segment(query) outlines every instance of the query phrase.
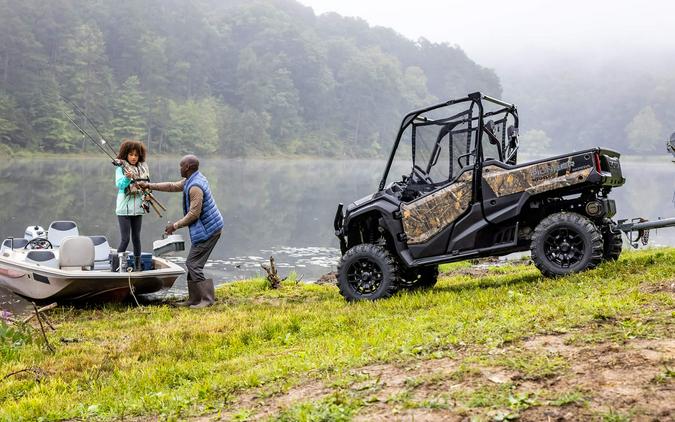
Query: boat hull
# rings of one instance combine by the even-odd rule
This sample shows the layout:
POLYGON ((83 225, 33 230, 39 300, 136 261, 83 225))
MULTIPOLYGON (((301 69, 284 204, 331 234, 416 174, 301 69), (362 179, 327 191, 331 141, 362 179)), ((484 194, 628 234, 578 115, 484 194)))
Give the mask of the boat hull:
POLYGON ((66 271, 58 269, 15 263, 0 257, 0 285, 20 296, 33 301, 96 301, 123 300, 129 296, 133 285, 134 294, 143 294, 152 293, 172 287, 176 279, 184 273, 183 268, 164 260, 155 258, 155 264, 158 269, 141 272, 118 273, 109 271, 66 271))

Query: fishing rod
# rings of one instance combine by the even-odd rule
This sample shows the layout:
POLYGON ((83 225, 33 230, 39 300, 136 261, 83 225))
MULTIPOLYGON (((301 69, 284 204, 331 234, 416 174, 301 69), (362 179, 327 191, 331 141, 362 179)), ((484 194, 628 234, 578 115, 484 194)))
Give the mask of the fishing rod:
MULTIPOLYGON (((94 129, 100 137, 100 145, 88 132, 83 129, 65 112, 63 113, 69 121, 85 136, 104 153, 110 158, 113 165, 122 168, 126 171, 128 170, 124 162, 114 157, 115 152, 92 121, 88 117, 76 104, 61 95, 61 98, 73 106, 86 120, 94 129), (107 145, 113 155, 110 154, 102 145, 107 145)), ((165 211, 168 209, 159 202, 150 190, 138 188, 161 219, 162 215, 158 207, 165 211)), ((149 209, 147 205, 143 208, 149 213, 149 209)), ((136 179, 132 179, 132 183, 136 183, 136 179)))
POLYGON ((89 118, 74 102, 67 98, 61 95, 59 95, 62 99, 71 105, 80 115, 84 117, 91 127, 95 130, 98 135, 100 139, 100 144, 108 146, 113 155, 117 154, 108 141, 106 141, 104 137, 93 122, 89 118))
POLYGON ((65 112, 63 113, 69 121, 85 136, 96 146, 105 154, 111 159, 113 165, 118 166, 123 165, 113 156, 101 145, 87 132, 83 129, 65 112))

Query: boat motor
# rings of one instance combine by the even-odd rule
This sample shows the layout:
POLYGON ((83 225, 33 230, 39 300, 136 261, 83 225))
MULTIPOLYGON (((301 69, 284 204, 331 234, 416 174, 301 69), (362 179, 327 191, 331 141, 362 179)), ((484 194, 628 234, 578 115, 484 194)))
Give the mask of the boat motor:
POLYGON ((28 226, 25 231, 24 235, 24 239, 29 241, 36 238, 46 238, 46 232, 44 228, 40 226, 36 225, 34 226, 28 226))
POLYGON ((168 235, 167 237, 165 234, 161 240, 157 240, 153 242, 153 254, 156 256, 160 256, 170 254, 173 252, 185 251, 185 241, 182 235, 176 234, 168 235))

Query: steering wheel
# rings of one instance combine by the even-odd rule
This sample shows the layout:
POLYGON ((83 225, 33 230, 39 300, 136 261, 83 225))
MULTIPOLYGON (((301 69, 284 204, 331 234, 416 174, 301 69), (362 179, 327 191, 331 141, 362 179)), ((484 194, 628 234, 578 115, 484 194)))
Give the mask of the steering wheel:
POLYGON ((42 238, 35 238, 28 241, 28 242, 24 247, 24 249, 29 249, 29 245, 31 249, 53 249, 53 245, 52 244, 49 240, 42 238))
POLYGON ((414 164, 413 167, 413 174, 421 181, 423 181, 427 183, 432 184, 433 182, 429 176, 425 173, 423 169, 416 164, 414 164))

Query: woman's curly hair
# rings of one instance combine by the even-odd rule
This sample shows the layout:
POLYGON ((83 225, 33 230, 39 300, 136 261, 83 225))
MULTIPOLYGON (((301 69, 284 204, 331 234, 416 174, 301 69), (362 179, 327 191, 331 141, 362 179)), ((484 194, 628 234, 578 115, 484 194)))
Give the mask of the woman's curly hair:
POLYGON ((141 163, 145 161, 146 153, 146 149, 144 145, 141 141, 128 139, 123 139, 117 157, 117 159, 127 160, 128 154, 133 151, 136 151, 139 157, 138 162, 141 163))

